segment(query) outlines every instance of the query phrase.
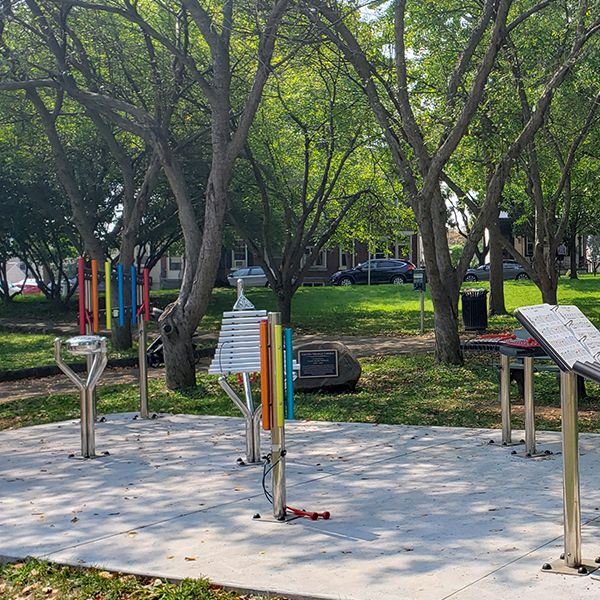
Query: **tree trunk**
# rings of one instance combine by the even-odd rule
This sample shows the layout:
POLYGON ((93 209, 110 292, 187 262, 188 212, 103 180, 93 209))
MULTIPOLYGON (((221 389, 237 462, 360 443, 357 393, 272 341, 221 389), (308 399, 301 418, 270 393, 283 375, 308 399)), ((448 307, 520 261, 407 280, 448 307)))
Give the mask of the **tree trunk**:
POLYGON ((277 298, 278 310, 281 314, 282 324, 289 326, 291 323, 292 301, 293 293, 292 289, 285 286, 277 290, 277 298))
POLYGON ((435 347, 435 358, 437 362, 448 364, 463 364, 463 360, 458 331, 458 301, 453 300, 447 289, 439 289, 443 285, 439 284, 435 288, 431 286, 431 294, 434 307, 435 347))
POLYGON ((542 294, 542 301, 548 304, 555 305, 558 303, 557 298, 557 286, 552 284, 548 278, 544 277, 541 282, 540 287, 542 294))
POLYGON ((503 254, 502 245, 499 236, 502 235, 498 226, 496 213, 488 228, 490 239, 489 245, 490 251, 490 288, 489 315, 502 315, 507 313, 505 305, 503 268, 503 254))
POLYGON ((423 243, 423 249, 434 310, 435 350, 435 361, 446 364, 463 364, 463 360, 458 331, 458 299, 460 287, 456 279, 456 274, 449 261, 446 261, 447 268, 442 270, 441 265, 442 261, 437 260, 432 223, 428 221, 421 221, 420 227, 423 243))
POLYGON ((227 186, 231 172, 217 156, 213 160, 205 197, 204 227, 200 245, 200 233, 194 218, 192 205, 188 202, 182 174, 173 156, 169 154, 161 157, 166 174, 173 192, 179 194, 180 220, 186 243, 186 256, 182 287, 177 301, 167 307, 160 319, 160 325, 164 348, 167 388, 172 389, 186 388, 195 386, 195 367, 192 343, 192 336, 201 319, 205 315, 214 285, 221 255, 224 218, 227 205, 227 186), (185 208, 188 219, 181 219, 185 208))
POLYGON ((577 238, 576 224, 572 224, 571 229, 569 241, 570 269, 570 279, 578 279, 577 269, 578 267, 577 238))
POLYGON ((180 304, 176 301, 168 307, 160 320, 160 326, 165 364, 166 384, 169 389, 182 389, 195 387, 196 383, 195 362, 192 341, 192 336, 194 329, 186 318, 180 304))

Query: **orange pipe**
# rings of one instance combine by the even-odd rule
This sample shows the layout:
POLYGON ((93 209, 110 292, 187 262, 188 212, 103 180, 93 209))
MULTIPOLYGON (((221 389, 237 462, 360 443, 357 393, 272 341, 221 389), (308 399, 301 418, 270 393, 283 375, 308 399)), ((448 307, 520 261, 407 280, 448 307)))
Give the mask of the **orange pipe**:
POLYGON ((98 295, 98 271, 97 260, 92 259, 91 264, 92 273, 91 288, 92 303, 93 325, 93 333, 96 334, 99 332, 99 318, 98 295))
POLYGON ((259 329, 260 333, 260 356, 261 378, 261 396, 263 429, 267 431, 271 429, 271 404, 270 383, 269 362, 268 331, 268 321, 265 319, 260 321, 259 329))

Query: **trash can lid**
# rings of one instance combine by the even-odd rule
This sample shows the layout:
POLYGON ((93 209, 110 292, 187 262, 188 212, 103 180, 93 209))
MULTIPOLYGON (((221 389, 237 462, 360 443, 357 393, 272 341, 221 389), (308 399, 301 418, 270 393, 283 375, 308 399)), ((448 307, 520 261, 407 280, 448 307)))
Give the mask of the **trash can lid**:
POLYGON ((103 344, 106 340, 106 338, 102 336, 88 335, 78 336, 67 339, 65 343, 68 352, 75 355, 84 355, 96 353, 101 351, 103 344))
POLYGON ((470 288, 462 290, 461 291, 461 295, 473 296, 486 295, 488 292, 488 290, 483 288, 470 288))

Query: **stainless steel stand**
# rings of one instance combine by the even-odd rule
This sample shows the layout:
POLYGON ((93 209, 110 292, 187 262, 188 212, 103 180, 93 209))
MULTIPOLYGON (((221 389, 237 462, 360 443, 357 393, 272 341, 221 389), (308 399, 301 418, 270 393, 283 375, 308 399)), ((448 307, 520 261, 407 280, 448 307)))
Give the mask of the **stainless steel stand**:
POLYGON ((511 415, 510 398, 510 359, 508 355, 500 354, 500 398, 502 422, 502 445, 510 445, 512 442, 511 415))
POLYGON ((536 452, 535 412, 534 399, 534 378, 533 357, 524 357, 524 401, 525 423, 525 434, 526 456, 534 456, 536 452))
POLYGON ((139 375, 140 397, 140 417, 145 419, 149 418, 148 407, 148 382, 147 359, 146 351, 147 343, 147 338, 146 323, 142 315, 140 315, 138 321, 138 353, 139 375))
POLYGON ((278 365, 278 360, 283 361, 282 348, 278 347, 277 339, 281 340, 281 313, 268 313, 268 324, 271 338, 270 359, 271 365, 270 372, 273 397, 274 416, 271 427, 271 454, 272 466, 273 515, 276 519, 282 521, 286 519, 286 482, 285 467, 286 463, 285 434, 283 414, 283 372, 282 365, 278 365))
POLYGON ((78 336, 67 340, 65 344, 70 353, 76 355, 85 355, 88 363, 88 373, 85 381, 81 378, 62 360, 62 343, 59 337, 54 340, 54 354, 56 362, 59 367, 76 386, 80 392, 81 420, 81 453, 84 458, 95 458, 95 388, 99 378, 107 364, 107 355, 106 338, 98 336, 78 336))
MULTIPOLYGON (((244 385, 246 394, 246 404, 242 402, 227 380, 226 376, 222 375, 218 380, 221 387, 242 413, 245 419, 246 439, 246 463, 257 463, 261 462, 260 451, 260 425, 261 407, 260 405, 254 410, 249 378, 247 385, 244 378, 244 385)), ((248 378, 248 373, 243 375, 248 378)))
POLYGON ((595 561, 582 558, 581 549, 581 523, 578 438, 578 412, 577 381, 575 373, 561 371, 561 377, 562 444, 563 458, 563 499, 564 521, 564 557, 542 567, 543 571, 563 574, 586 575, 600 567, 595 561))

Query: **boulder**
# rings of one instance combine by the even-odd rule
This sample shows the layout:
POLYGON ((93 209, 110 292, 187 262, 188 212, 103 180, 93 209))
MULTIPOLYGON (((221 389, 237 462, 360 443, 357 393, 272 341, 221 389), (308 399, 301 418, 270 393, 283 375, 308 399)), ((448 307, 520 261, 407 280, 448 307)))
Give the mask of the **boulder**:
POLYGON ((300 370, 294 384, 294 391, 309 392, 323 390, 331 391, 354 390, 361 374, 361 367, 359 362, 351 353, 347 346, 340 342, 320 341, 303 343, 294 349, 294 356, 300 366, 300 370))

